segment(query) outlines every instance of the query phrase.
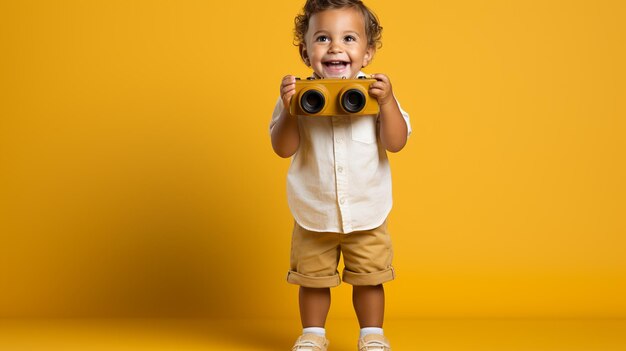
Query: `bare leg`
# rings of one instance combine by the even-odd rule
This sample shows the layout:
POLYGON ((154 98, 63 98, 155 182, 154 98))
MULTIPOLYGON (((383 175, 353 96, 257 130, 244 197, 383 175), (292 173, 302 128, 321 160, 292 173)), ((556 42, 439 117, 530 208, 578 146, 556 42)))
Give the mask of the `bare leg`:
POLYGON ((303 328, 310 327, 324 327, 329 310, 331 301, 330 288, 307 288, 301 286, 299 292, 299 300, 301 320, 303 328))
POLYGON ((383 284, 373 286, 353 286, 353 305, 361 328, 370 327, 377 327, 382 328, 384 317, 384 309, 385 301, 383 284))

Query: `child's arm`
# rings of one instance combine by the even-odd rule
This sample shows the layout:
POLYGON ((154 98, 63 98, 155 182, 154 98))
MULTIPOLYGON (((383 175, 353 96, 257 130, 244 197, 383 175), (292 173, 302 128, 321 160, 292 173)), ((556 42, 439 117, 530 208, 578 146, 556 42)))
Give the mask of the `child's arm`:
POLYGON ((281 85, 280 93, 284 108, 278 120, 272 129, 271 136, 272 147, 277 155, 284 158, 292 156, 298 149, 300 140, 297 117, 290 115, 289 111, 291 98, 295 93, 295 76, 289 75, 283 78, 281 85))
POLYGON ((373 74, 372 77, 378 81, 370 85, 369 94, 376 98, 380 107, 380 113, 379 117, 380 123, 380 138, 385 149, 391 152, 398 152, 405 146, 407 139, 407 126, 392 91, 392 87, 389 78, 383 74, 373 74))

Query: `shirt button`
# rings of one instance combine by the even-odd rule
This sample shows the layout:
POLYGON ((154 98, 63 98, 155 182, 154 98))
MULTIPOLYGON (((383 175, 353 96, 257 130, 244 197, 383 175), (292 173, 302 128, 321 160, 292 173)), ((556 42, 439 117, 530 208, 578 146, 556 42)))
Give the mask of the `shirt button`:
POLYGON ((344 204, 345 203, 345 199, 343 198, 340 199, 340 204, 344 204))
POLYGON ((344 139, 340 137, 336 139, 337 144, 338 143, 341 143, 343 140, 344 139))
POLYGON ((343 171, 343 167, 339 166, 341 167, 337 167, 339 168, 337 169, 339 173, 342 173, 343 171))

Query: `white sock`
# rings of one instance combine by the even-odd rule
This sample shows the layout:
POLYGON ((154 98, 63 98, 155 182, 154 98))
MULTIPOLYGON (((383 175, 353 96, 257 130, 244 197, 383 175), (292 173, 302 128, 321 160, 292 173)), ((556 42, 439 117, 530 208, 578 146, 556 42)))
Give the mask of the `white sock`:
POLYGON ((376 334, 383 335, 383 330, 382 328, 374 327, 368 327, 360 329, 360 338, 362 338, 367 335, 370 334, 376 334))
POLYGON ((307 328, 303 328, 303 334, 310 333, 315 334, 319 336, 325 337, 325 328, 317 327, 305 327, 307 328))

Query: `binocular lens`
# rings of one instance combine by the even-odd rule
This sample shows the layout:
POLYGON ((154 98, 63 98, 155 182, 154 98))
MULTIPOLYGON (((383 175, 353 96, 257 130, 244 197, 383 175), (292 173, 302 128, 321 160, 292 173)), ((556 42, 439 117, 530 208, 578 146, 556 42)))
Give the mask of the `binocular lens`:
POLYGON ((360 90, 354 89, 350 89, 343 94, 341 103, 343 108, 350 113, 355 113, 361 111, 365 106, 366 102, 366 98, 364 94, 360 90))
POLYGON ((302 94, 301 101, 301 106, 304 111, 310 114, 314 114, 319 112, 323 109, 325 104, 325 100, 324 95, 320 92, 316 90, 308 90, 302 94))

